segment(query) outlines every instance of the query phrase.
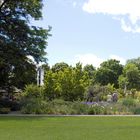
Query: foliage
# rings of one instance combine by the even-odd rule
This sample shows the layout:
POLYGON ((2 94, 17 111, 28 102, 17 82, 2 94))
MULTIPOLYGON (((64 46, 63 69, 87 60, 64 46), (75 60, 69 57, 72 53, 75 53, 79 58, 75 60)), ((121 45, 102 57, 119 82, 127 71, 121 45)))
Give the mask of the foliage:
POLYGON ((140 57, 136 58, 127 60, 126 64, 132 63, 130 64, 135 64, 138 68, 140 71, 140 57))
POLYGON ((122 105, 123 105, 127 107, 135 107, 136 105, 136 100, 131 98, 125 98, 124 100, 123 98, 122 105))
POLYGON ((85 99, 88 101, 97 101, 95 102, 102 101, 106 101, 107 97, 108 94, 112 94, 115 90, 114 85, 109 84, 105 86, 97 85, 93 85, 92 87, 92 85, 88 87, 85 93, 85 99))
POLYGON ((74 101, 79 99, 83 99, 84 97, 84 93, 87 86, 90 82, 90 80, 86 74, 82 71, 82 65, 78 63, 74 68, 71 67, 65 68, 62 70, 55 72, 54 72, 51 70, 46 73, 45 78, 45 93, 47 97, 51 100, 55 99, 56 98, 62 98, 67 101, 74 101))
POLYGON ((116 104, 112 103, 114 104, 110 104, 105 107, 106 109, 106 114, 113 115, 126 115, 133 114, 131 108, 130 108, 127 106, 125 106, 120 103, 114 103, 116 104))
POLYGON ((0 99, 0 108, 7 108, 11 110, 12 111, 16 111, 20 110, 20 102, 16 100, 14 101, 7 99, 0 99))
POLYGON ((22 105, 21 112, 27 114, 44 114, 48 113, 48 106, 47 102, 39 98, 28 98, 30 99, 26 99, 26 101, 22 103, 22 105))
POLYGON ((101 84, 102 85, 106 85, 110 83, 110 84, 114 84, 115 87, 118 87, 118 81, 117 83, 118 78, 122 73, 123 67, 120 63, 119 61, 113 59, 109 59, 111 60, 105 61, 102 63, 101 62, 100 68, 97 69, 95 76, 95 80, 96 82, 101 84))
POLYGON ((138 68, 135 64, 130 63, 128 64, 124 67, 123 72, 124 78, 125 76, 128 82, 128 87, 127 85, 128 89, 132 89, 131 88, 139 89, 140 87, 139 88, 140 80, 140 72, 138 68))
POLYGON ((82 115, 88 114, 88 110, 89 106, 86 104, 84 104, 78 101, 74 102, 73 102, 71 107, 74 112, 70 113, 73 114, 84 114, 82 115))
POLYGON ((69 67, 69 65, 63 62, 59 63, 56 63, 56 64, 51 67, 53 68, 51 68, 53 72, 57 72, 65 70, 64 69, 69 67))
POLYGON ((128 85, 129 82, 128 81, 127 77, 125 77, 122 75, 120 75, 118 79, 119 87, 124 90, 124 94, 125 93, 127 89, 126 89, 128 85))
POLYGON ((84 66, 83 71, 86 72, 89 78, 89 80, 90 78, 93 84, 94 82, 94 78, 96 70, 94 66, 92 65, 87 64, 87 65, 84 66))
POLYGON ((50 102, 49 101, 49 105, 48 114, 63 115, 71 114, 70 111, 71 113, 71 109, 70 105, 71 107, 71 102, 68 102, 61 99, 56 99, 54 100, 50 102))
POLYGON ((37 85, 29 85, 25 87, 24 92, 22 96, 21 104, 22 104, 21 112, 23 113, 32 114, 40 114, 47 113, 48 104, 47 103, 44 99, 44 91, 42 87, 38 87, 37 85))
POLYGON ((98 115, 101 114, 99 115, 103 114, 101 115, 106 114, 105 111, 106 111, 104 107, 105 106, 95 105, 97 104, 90 106, 88 110, 88 114, 91 115, 98 115))
POLYGON ((65 101, 61 99, 56 99, 50 102, 49 103, 48 114, 54 114, 61 115, 65 115, 76 114, 74 115, 81 114, 87 114, 88 106, 88 105, 82 103, 77 101, 75 102, 73 102, 65 101))
POLYGON ((4 108, 0 108, 0 114, 6 114, 10 113, 11 109, 10 111, 10 108, 6 108, 2 107, 4 108))
POLYGON ((1 87, 9 87, 14 86, 23 89, 25 85, 31 83, 35 83, 36 81, 35 71, 35 66, 33 62, 30 58, 31 57, 38 63, 41 61, 46 61, 45 54, 46 54, 45 49, 47 45, 47 37, 48 39, 50 29, 47 30, 40 27, 33 26, 30 24, 30 20, 38 20, 42 18, 42 12, 41 12, 43 5, 42 0, 25 0, 21 1, 17 0, 12 1, 10 0, 2 0, 0 3, 0 16, 1 20, 0 25, 1 29, 0 36, 0 72, 1 70, 0 76, 1 78, 0 83, 1 87))
POLYGON ((43 87, 40 87, 36 85, 30 84, 32 85, 27 85, 24 90, 23 97, 24 98, 44 98, 44 94, 43 87))
POLYGON ((140 107, 137 107, 133 109, 133 113, 136 114, 140 114, 140 107))

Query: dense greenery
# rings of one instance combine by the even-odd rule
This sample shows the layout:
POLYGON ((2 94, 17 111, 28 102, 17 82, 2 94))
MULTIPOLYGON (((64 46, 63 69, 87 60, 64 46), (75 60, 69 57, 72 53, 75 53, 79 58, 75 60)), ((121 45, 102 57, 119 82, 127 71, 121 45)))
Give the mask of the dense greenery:
POLYGON ((68 101, 81 100, 88 98, 87 96, 90 96, 90 101, 91 100, 93 100, 91 98, 99 96, 100 100, 105 100, 107 95, 107 94, 111 94, 114 92, 118 92, 122 98, 123 97, 129 93, 134 95, 140 88, 139 83, 140 85, 140 72, 139 67, 135 63, 130 60, 128 62, 125 66, 121 65, 119 61, 111 59, 102 63, 98 69, 95 69, 94 66, 90 65, 86 65, 83 69, 81 63, 77 63, 75 67, 69 66, 68 64, 61 62, 63 63, 58 63, 54 65, 51 69, 46 70, 45 79, 44 81, 45 83, 44 87, 46 96, 51 100, 55 99, 56 98, 60 98, 68 101))
POLYGON ((102 85, 106 85, 110 83, 110 84, 114 84, 115 87, 118 87, 118 80, 117 82, 119 75, 123 74, 122 73, 123 67, 120 63, 120 62, 116 60, 110 59, 110 60, 103 62, 98 69, 96 73, 95 80, 102 85))
POLYGON ((125 66, 119 65, 119 61, 113 60, 107 60, 101 64, 100 68, 96 69, 91 65, 87 65, 84 67, 82 67, 82 64, 78 63, 74 66, 70 66, 64 62, 58 63, 51 67, 47 64, 42 66, 44 68, 45 72, 44 86, 40 87, 36 85, 32 84, 25 87, 22 93, 17 94, 13 95, 14 100, 8 100, 1 97, 0 108, 0 113, 7 113, 11 110, 19 110, 23 113, 38 114, 140 114, 140 94, 139 90, 140 74, 139 68, 137 64, 128 62, 125 66), (117 95, 116 99, 113 98, 114 94, 118 94, 117 95))
POLYGON ((46 40, 48 37, 49 33, 48 33, 50 29, 44 29, 40 27, 33 26, 30 24, 30 20, 40 20, 42 17, 42 11, 43 4, 42 0, 1 0, 0 3, 0 87, 7 89, 8 89, 14 86, 18 88, 23 89, 26 84, 35 83, 36 81, 36 67, 32 60, 29 58, 32 57, 37 64, 41 61, 46 61, 45 54, 46 54, 45 49, 47 45, 47 41, 46 40))
POLYGON ((0 117, 0 139, 3 140, 35 140, 88 140, 139 140, 140 136, 139 130, 140 126, 140 118, 138 117, 0 117))
POLYGON ((44 87, 38 87, 34 85, 30 85, 25 88, 24 94, 22 94, 22 106, 21 110, 23 113, 52 114, 138 114, 140 106, 139 81, 140 83, 139 76, 140 72, 138 66, 134 63, 127 63, 124 67, 116 60, 110 60, 105 61, 101 64, 100 68, 96 69, 91 65, 87 65, 83 68, 81 63, 77 63, 75 67, 69 65, 63 62, 56 64, 51 68, 47 65, 42 66, 45 68, 45 72, 44 87), (113 99, 114 93, 117 94, 116 99, 113 99), (112 98, 109 100, 109 96, 112 98))
POLYGON ((54 67, 52 67, 52 70, 47 71, 45 77, 45 86, 44 84, 45 89, 45 93, 47 97, 51 100, 57 98, 63 98, 65 100, 69 101, 82 100, 84 98, 84 94, 86 87, 90 84, 90 80, 87 73, 82 71, 82 66, 79 62, 77 65, 76 63, 76 67, 67 67, 62 69, 58 71, 55 71, 53 72, 54 67))

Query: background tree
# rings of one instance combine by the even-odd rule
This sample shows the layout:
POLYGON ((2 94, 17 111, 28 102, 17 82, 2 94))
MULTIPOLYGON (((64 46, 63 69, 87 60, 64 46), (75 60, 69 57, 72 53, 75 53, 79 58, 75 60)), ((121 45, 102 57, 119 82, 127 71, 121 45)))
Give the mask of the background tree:
POLYGON ((122 73, 123 67, 120 63, 119 61, 113 59, 109 59, 111 60, 105 61, 102 63, 101 62, 100 68, 97 69, 95 77, 96 82, 101 84, 102 85, 106 85, 110 83, 110 84, 114 84, 115 87, 118 87, 118 78, 122 73))
POLYGON ((56 64, 52 66, 52 71, 54 72, 63 71, 64 69, 69 67, 70 66, 66 63, 62 62, 58 63, 56 63, 56 64))
POLYGON ((140 57, 136 58, 127 60, 126 64, 132 63, 136 65, 140 71, 140 57))
POLYGON ((50 28, 48 30, 40 27, 31 26, 30 23, 30 19, 37 20, 41 19, 42 18, 42 14, 41 9, 42 11, 43 4, 42 0, 9 0, 2 0, 0 4, 0 81, 2 81, 0 86, 3 87, 7 86, 8 87, 15 86, 19 88, 23 88, 25 84, 27 84, 30 82, 34 82, 36 77, 36 75, 34 78, 35 70, 35 66, 32 62, 32 60, 27 56, 32 56, 35 62, 38 63, 41 61, 46 61, 45 55, 46 55, 45 49, 47 45, 47 43, 46 39, 47 39, 49 34, 50 28))
POLYGON ((139 87, 140 83, 140 72, 138 68, 135 64, 131 63, 127 63, 129 64, 126 64, 123 70, 123 74, 119 77, 119 80, 120 86, 125 83, 128 89, 134 89, 134 88, 138 90, 140 89, 140 85, 139 87))
POLYGON ((85 73, 86 71, 89 77, 92 81, 93 82, 94 81, 95 71, 96 73, 96 68, 92 66, 94 65, 90 65, 88 64, 84 66, 83 70, 85 73))
POLYGON ((85 74, 82 69, 82 66, 79 62, 78 64, 77 62, 76 67, 67 67, 58 71, 54 72, 51 70, 46 72, 45 77, 45 93, 47 97, 51 100, 55 99, 56 98, 61 98, 67 101, 74 101, 80 99, 81 101, 84 97, 84 93, 87 86, 89 86, 90 82, 90 80, 86 72, 85 74))

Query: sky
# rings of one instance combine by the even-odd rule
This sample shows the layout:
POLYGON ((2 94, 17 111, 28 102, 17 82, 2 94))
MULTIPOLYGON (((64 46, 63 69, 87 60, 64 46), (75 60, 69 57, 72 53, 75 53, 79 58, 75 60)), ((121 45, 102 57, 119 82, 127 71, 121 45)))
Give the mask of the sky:
POLYGON ((126 60, 139 57, 140 55, 140 10, 139 6, 140 4, 140 0, 44 0, 43 16, 43 20, 33 23, 46 29, 48 25, 52 26, 51 32, 52 36, 48 38, 48 45, 46 51, 47 52, 48 64, 51 66, 59 62, 65 62, 70 65, 74 65, 80 61, 83 65, 89 64, 93 64, 94 67, 99 67, 100 63, 109 59, 115 59, 119 60, 121 64, 125 64, 126 60))

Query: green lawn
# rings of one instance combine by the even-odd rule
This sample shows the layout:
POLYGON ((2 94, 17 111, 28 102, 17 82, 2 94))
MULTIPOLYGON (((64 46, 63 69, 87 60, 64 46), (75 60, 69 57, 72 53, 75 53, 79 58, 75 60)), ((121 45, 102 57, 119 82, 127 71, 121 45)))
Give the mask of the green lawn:
POLYGON ((140 140, 140 117, 0 117, 0 140, 140 140))

